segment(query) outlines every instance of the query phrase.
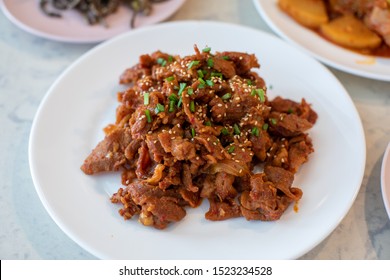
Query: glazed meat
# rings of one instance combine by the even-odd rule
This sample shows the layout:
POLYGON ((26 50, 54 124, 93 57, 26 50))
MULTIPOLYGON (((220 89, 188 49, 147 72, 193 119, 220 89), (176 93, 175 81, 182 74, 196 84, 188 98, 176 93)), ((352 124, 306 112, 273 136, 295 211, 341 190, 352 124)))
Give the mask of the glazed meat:
POLYGON ((119 213, 125 220, 136 216, 143 225, 163 229, 172 223, 183 219, 188 208, 196 207, 206 198, 211 205, 204 218, 217 221, 240 217, 250 220, 270 221, 279 219, 291 203, 297 202, 302 196, 303 191, 293 185, 294 177, 314 149, 308 132, 316 122, 317 114, 303 98, 300 103, 277 96, 274 100, 268 100, 266 82, 252 69, 260 67, 255 55, 239 52, 221 52, 211 53, 210 47, 200 50, 195 46, 195 53, 184 57, 171 55, 160 51, 140 56, 139 63, 125 70, 120 77, 120 82, 129 87, 118 95, 119 105, 116 112, 116 121, 105 128, 106 136, 85 160, 81 168, 88 175, 104 172, 122 170, 122 185, 110 199, 121 206, 119 213), (264 166, 264 172, 254 173, 254 167, 264 166))

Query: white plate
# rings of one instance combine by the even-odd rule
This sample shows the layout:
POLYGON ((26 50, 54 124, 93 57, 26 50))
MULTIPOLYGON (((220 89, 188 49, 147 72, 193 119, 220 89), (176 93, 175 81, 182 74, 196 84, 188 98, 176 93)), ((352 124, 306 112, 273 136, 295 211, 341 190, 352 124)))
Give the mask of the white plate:
POLYGON ((161 24, 136 30, 120 36, 96 47, 80 58, 61 75, 48 91, 39 108, 33 123, 29 146, 29 156, 31 172, 36 189, 45 207, 59 227, 79 244, 99 258, 120 259, 291 259, 299 257, 319 243, 334 230, 352 205, 360 187, 365 165, 365 140, 360 118, 348 94, 331 72, 318 62, 274 36, 252 29, 224 23, 188 21, 161 24), (158 50, 174 54, 185 55, 192 54, 194 43, 201 47, 210 46, 213 51, 242 51, 256 54, 262 67, 259 73, 272 88, 269 93, 271 98, 279 95, 299 101, 303 97, 312 104, 319 116, 318 122, 311 131, 315 152, 301 169, 293 184, 302 188, 304 194, 297 213, 290 207, 278 222, 249 222, 242 218, 219 222, 205 221, 204 214, 209 208, 206 200, 198 209, 188 209, 185 219, 161 231, 140 225, 136 220, 124 221, 117 212, 119 206, 111 203, 108 198, 120 187, 120 173, 92 176, 87 176, 79 169, 85 158, 103 137, 102 127, 115 121, 116 97, 118 78, 125 68, 137 63, 140 55, 158 50))
POLYGON ((277 0, 252 0, 261 16, 274 31, 285 40, 297 46, 312 56, 326 64, 339 70, 352 74, 368 78, 386 81, 390 81, 390 59, 386 58, 382 58, 363 55, 350 51, 331 43, 323 38, 313 31, 300 25, 290 17, 279 9, 277 5, 277 0))
MULTIPOLYGON (((63 18, 53 18, 46 15, 39 9, 39 0, 0 0, 0 7, 9 20, 22 29, 32 34, 48 39, 65 42, 78 43, 94 43, 103 41, 130 30, 130 19, 133 12, 127 7, 121 6, 116 13, 106 18, 108 28, 98 24, 92 26, 88 24, 83 16, 76 11, 69 11, 61 12, 63 18)), ((136 27, 138 28, 156 23, 165 20, 174 14, 183 4, 186 0, 170 0, 165 2, 153 5, 153 13, 149 16, 137 15, 136 20, 136 27)))
POLYGON ((390 143, 389 143, 383 157, 383 159, 381 171, 381 187, 384 204, 389 217, 390 219, 390 143))

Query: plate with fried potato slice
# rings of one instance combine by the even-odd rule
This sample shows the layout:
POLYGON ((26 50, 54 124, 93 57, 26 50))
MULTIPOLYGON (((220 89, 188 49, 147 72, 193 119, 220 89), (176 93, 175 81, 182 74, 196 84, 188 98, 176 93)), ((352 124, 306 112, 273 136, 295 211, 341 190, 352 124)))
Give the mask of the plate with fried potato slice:
POLYGON ((349 49, 353 46, 367 48, 373 48, 379 45, 378 37, 356 21, 347 16, 338 19, 340 21, 331 21, 326 18, 325 5, 321 5, 322 1, 304 0, 253 0, 254 3, 259 13, 273 31, 285 40, 301 49, 318 60, 327 65, 336 69, 359 76, 384 81, 390 81, 390 57, 383 57, 361 53, 349 49), (343 31, 346 26, 352 26, 352 32, 346 35, 343 31))

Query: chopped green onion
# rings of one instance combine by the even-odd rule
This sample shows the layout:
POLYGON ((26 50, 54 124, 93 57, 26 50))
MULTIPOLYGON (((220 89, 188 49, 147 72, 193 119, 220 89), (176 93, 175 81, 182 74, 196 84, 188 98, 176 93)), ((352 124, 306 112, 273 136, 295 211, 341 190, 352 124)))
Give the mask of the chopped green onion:
POLYGON ((251 96, 256 96, 256 90, 254 89, 252 89, 251 94, 251 96))
POLYGON ((157 59, 157 63, 162 66, 166 66, 167 62, 165 59, 160 57, 160 58, 157 59))
POLYGON ((155 111, 157 114, 163 112, 164 112, 165 108, 163 107, 165 106, 159 103, 156 105, 155 111))
POLYGON ((170 81, 169 82, 174 80, 176 78, 173 76, 169 76, 171 77, 167 77, 166 80, 166 81, 170 81))
POLYGON ((198 80, 200 83, 204 85, 206 82, 200 77, 199 76, 198 80))
POLYGON ((149 101, 150 103, 149 98, 149 93, 147 92, 145 93, 144 94, 144 105, 149 105, 149 101))
POLYGON ((264 123, 264 126, 263 124, 262 129, 266 131, 267 130, 269 126, 268 123, 264 123))
POLYGON ((194 138, 196 134, 196 132, 194 128, 191 128, 191 132, 192 138, 194 138))
POLYGON ((202 70, 198 70, 197 73, 198 73, 198 77, 203 78, 204 76, 204 75, 202 70))
POLYGON ((146 119, 147 117, 147 122, 150 123, 152 122, 152 120, 150 112, 147 108, 145 111, 146 119))
POLYGON ((273 125, 276 125, 277 124, 277 120, 275 118, 271 118, 270 120, 273 125))
POLYGON ((168 112, 170 112, 170 113, 174 111, 175 109, 175 107, 176 101, 171 100, 169 103, 169 108, 168 112))
POLYGON ((173 56, 170 55, 168 58, 168 62, 170 63, 173 62, 173 56))
POLYGON ((177 105, 178 108, 181 107, 182 103, 182 97, 180 97, 178 102, 177 105))
POLYGON ((228 56, 223 56, 222 58, 225 60, 230 60, 230 57, 228 56))
POLYGON ((211 58, 210 58, 207 60, 207 64, 209 67, 213 67, 214 65, 213 59, 211 58))
POLYGON ((256 92, 258 95, 260 99, 260 101, 264 103, 265 101, 265 93, 263 89, 257 89, 256 92))
POLYGON ((257 96, 255 95, 259 96, 261 102, 265 102, 265 93, 263 89, 252 89, 251 94, 251 96, 257 96))
POLYGON ((200 62, 201 61, 193 60, 195 61, 191 61, 188 66, 188 69, 190 69, 194 66, 198 65, 200 62))
POLYGON ((235 146, 231 146, 228 150, 228 153, 233 153, 235 149, 235 146))
POLYGON ((290 114, 293 113, 293 109, 291 108, 290 108, 286 111, 290 114))
POLYGON ((198 89, 202 89, 205 88, 205 84, 199 84, 198 87, 198 89))
POLYGON ((180 97, 182 93, 186 86, 186 83, 180 83, 180 86, 178 94, 180 97))
POLYGON ((206 121, 205 124, 207 126, 211 126, 211 122, 210 121, 206 121))
POLYGON ((211 80, 206 80, 206 83, 207 85, 212 87, 214 84, 215 83, 211 80))
POLYGON ((193 100, 191 100, 189 107, 190 105, 190 110, 193 114, 195 111, 195 104, 193 100))
POLYGON ((211 51, 211 48, 209 47, 207 47, 203 49, 202 52, 206 52, 207 53, 211 51))
POLYGON ((233 129, 235 134, 238 135, 241 133, 241 132, 238 125, 236 124, 234 124, 233 129))
POLYGON ((218 77, 222 79, 223 78, 223 74, 219 72, 211 72, 211 77, 218 77))
POLYGON ((248 85, 252 85, 252 80, 248 79, 247 82, 248 85))
POLYGON ((253 127, 251 131, 251 134, 255 136, 259 136, 259 131, 258 127, 253 127))
POLYGON ((229 132, 226 128, 227 127, 223 127, 221 130, 221 133, 226 136, 227 134, 228 136, 229 132))
POLYGON ((226 100, 230 99, 232 95, 230 94, 232 93, 228 93, 224 94, 221 98, 222 100, 226 100))
POLYGON ((192 95, 193 93, 193 87, 192 89, 191 87, 187 89, 187 91, 188 95, 192 95))
POLYGON ((172 95, 169 95, 168 99, 171 101, 177 102, 178 101, 178 97, 174 94, 170 94, 172 95))

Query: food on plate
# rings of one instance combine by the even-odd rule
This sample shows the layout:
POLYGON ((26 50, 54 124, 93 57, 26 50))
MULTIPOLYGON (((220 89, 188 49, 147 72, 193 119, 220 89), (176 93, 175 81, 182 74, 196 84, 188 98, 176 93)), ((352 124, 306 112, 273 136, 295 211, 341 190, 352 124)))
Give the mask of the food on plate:
POLYGON ((328 15, 326 9, 325 3, 321 0, 280 0, 279 5, 282 9, 298 22, 303 25, 312 28, 318 28, 323 24, 328 22, 328 15))
POLYGON ((347 48, 367 54, 390 57, 390 1, 386 0, 278 0, 279 7, 294 19, 301 24, 311 28, 330 41, 347 48), (328 22, 324 22, 316 26, 311 26, 303 23, 300 17, 296 17, 300 14, 297 11, 293 17, 291 10, 285 7, 293 6, 301 11, 300 13, 307 13, 307 10, 314 10, 313 5, 318 9, 322 9, 325 5, 328 19, 328 22), (300 5, 295 4, 300 1, 300 5))
POLYGON ((364 49, 372 49, 377 47, 381 45, 382 40, 376 33, 372 31, 361 21, 352 15, 344 15, 337 18, 326 24, 321 25, 319 30, 325 37, 334 42, 342 46, 351 48, 364 49))
POLYGON ((135 28, 135 21, 137 14, 142 14, 148 16, 152 13, 154 3, 160 3, 168 0, 40 0, 40 8, 47 16, 60 18, 62 17, 60 11, 75 9, 84 16, 90 25, 93 25, 99 23, 105 24, 105 18, 110 15, 116 12, 120 5, 126 5, 133 11, 130 23, 131 28, 135 28))
POLYGON ((212 53, 208 46, 201 50, 194 46, 195 53, 183 57, 158 51, 140 56, 137 64, 125 70, 120 77, 120 83, 128 87, 119 93, 115 123, 105 127, 105 137, 93 150, 81 166, 82 171, 89 175, 101 172, 122 170, 122 185, 110 200, 121 205, 120 213, 126 220, 136 216, 143 225, 163 229, 173 222, 178 222, 186 216, 186 208, 198 206, 206 198, 211 205, 205 216, 206 220, 217 221, 240 217, 250 220, 277 221, 290 205, 299 202, 303 193, 301 189, 293 185, 295 175, 314 150, 311 138, 307 134, 317 120, 317 114, 304 99, 298 102, 280 97, 268 100, 266 82, 252 69, 260 67, 256 55, 236 51, 212 53))

